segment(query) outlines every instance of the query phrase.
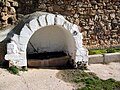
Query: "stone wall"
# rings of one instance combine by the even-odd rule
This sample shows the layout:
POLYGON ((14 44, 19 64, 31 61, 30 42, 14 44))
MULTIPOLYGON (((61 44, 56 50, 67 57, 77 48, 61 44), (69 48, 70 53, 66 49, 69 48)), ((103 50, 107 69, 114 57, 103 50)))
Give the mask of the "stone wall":
POLYGON ((18 6, 18 2, 11 0, 0 0, 0 28, 5 27, 9 25, 14 24, 16 20, 16 11, 18 6))
MULTIPOLYGON (((19 17, 19 14, 25 14, 23 15, 29 14, 36 11, 40 11, 49 12, 57 14, 62 14, 68 20, 72 23, 74 23, 80 26, 81 28, 81 32, 82 32, 84 37, 83 41, 85 46, 88 48, 99 48, 115 46, 120 46, 120 0, 17 0, 17 2, 12 0, 5 0, 7 1, 6 6, 4 6, 0 7, 2 11, 2 12, 6 12, 8 16, 11 15, 8 11, 10 7, 10 12, 14 12, 12 14, 14 17, 15 20, 16 12, 19 17), (2 8, 6 8, 5 10, 2 8)), ((8 17, 4 20, 2 16, 0 23, 1 21, 2 23, 2 25, 12 24, 13 23, 9 23, 9 21, 8 17), (4 21, 6 22, 3 23, 3 20, 4 21)), ((12 21, 15 21, 13 18, 12 19, 12 21)), ((11 22, 11 18, 10 21, 11 22)))

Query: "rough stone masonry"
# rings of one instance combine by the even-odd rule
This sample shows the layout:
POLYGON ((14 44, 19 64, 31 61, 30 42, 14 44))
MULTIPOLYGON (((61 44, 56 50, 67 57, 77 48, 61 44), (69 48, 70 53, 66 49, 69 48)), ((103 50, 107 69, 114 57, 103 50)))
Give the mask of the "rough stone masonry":
POLYGON ((83 34, 84 39, 83 40, 84 45, 88 48, 101 48, 115 46, 120 46, 120 5, 120 1, 118 0, 0 0, 0 27, 5 27, 16 22, 18 18, 22 14, 24 15, 29 14, 36 11, 41 11, 54 13, 58 13, 63 15, 67 20, 80 26, 81 27, 81 31, 83 34))

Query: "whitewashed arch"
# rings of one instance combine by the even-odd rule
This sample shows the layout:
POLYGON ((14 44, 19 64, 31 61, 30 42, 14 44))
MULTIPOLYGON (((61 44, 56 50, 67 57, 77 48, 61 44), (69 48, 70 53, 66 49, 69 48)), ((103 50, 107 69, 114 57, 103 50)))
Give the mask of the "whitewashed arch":
POLYGON ((79 63, 87 64, 88 62, 88 54, 86 49, 84 48, 83 47, 82 42, 83 36, 82 38, 82 33, 79 32, 79 27, 77 25, 73 24, 66 20, 63 16, 59 15, 49 14, 45 14, 38 16, 34 18, 28 22, 24 24, 24 25, 20 31, 20 34, 19 35, 15 34, 14 35, 11 39, 11 43, 8 43, 7 46, 7 54, 5 55, 5 59, 8 60, 10 60, 10 63, 14 64, 12 65, 21 66, 19 67, 23 66, 27 66, 26 51, 27 46, 28 42, 33 34, 38 30, 43 27, 49 26, 51 25, 55 25, 62 26, 62 27, 66 29, 64 30, 70 31, 68 32, 72 35, 75 42, 74 41, 75 45, 75 48, 74 53, 75 53, 72 57, 73 60, 74 58, 74 63, 72 64, 78 65, 75 63, 81 62, 79 63), (76 31, 76 35, 74 34, 76 31))

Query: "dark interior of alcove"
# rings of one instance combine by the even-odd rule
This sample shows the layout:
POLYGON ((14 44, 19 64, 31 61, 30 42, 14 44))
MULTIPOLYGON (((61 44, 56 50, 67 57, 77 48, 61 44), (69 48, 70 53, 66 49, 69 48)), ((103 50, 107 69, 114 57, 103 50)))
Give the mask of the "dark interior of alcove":
POLYGON ((27 58, 30 59, 37 59, 35 60, 39 59, 37 60, 41 59, 41 60, 53 58, 57 58, 67 56, 67 54, 65 52, 61 51, 59 52, 45 52, 39 53, 27 54, 27 58))
POLYGON ((67 68, 71 67, 70 60, 69 62, 70 58, 69 55, 67 55, 64 51, 56 52, 58 51, 54 52, 45 52, 39 53, 27 54, 28 63, 28 67, 33 68, 49 68, 47 67, 51 68, 49 67, 54 68, 67 68))

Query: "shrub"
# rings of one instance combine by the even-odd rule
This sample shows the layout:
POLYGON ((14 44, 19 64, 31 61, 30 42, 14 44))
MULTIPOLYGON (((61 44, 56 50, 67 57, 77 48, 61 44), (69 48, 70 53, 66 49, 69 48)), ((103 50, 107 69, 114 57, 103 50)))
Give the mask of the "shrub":
POLYGON ((109 53, 115 53, 117 51, 113 48, 108 49, 106 50, 108 54, 109 53))

